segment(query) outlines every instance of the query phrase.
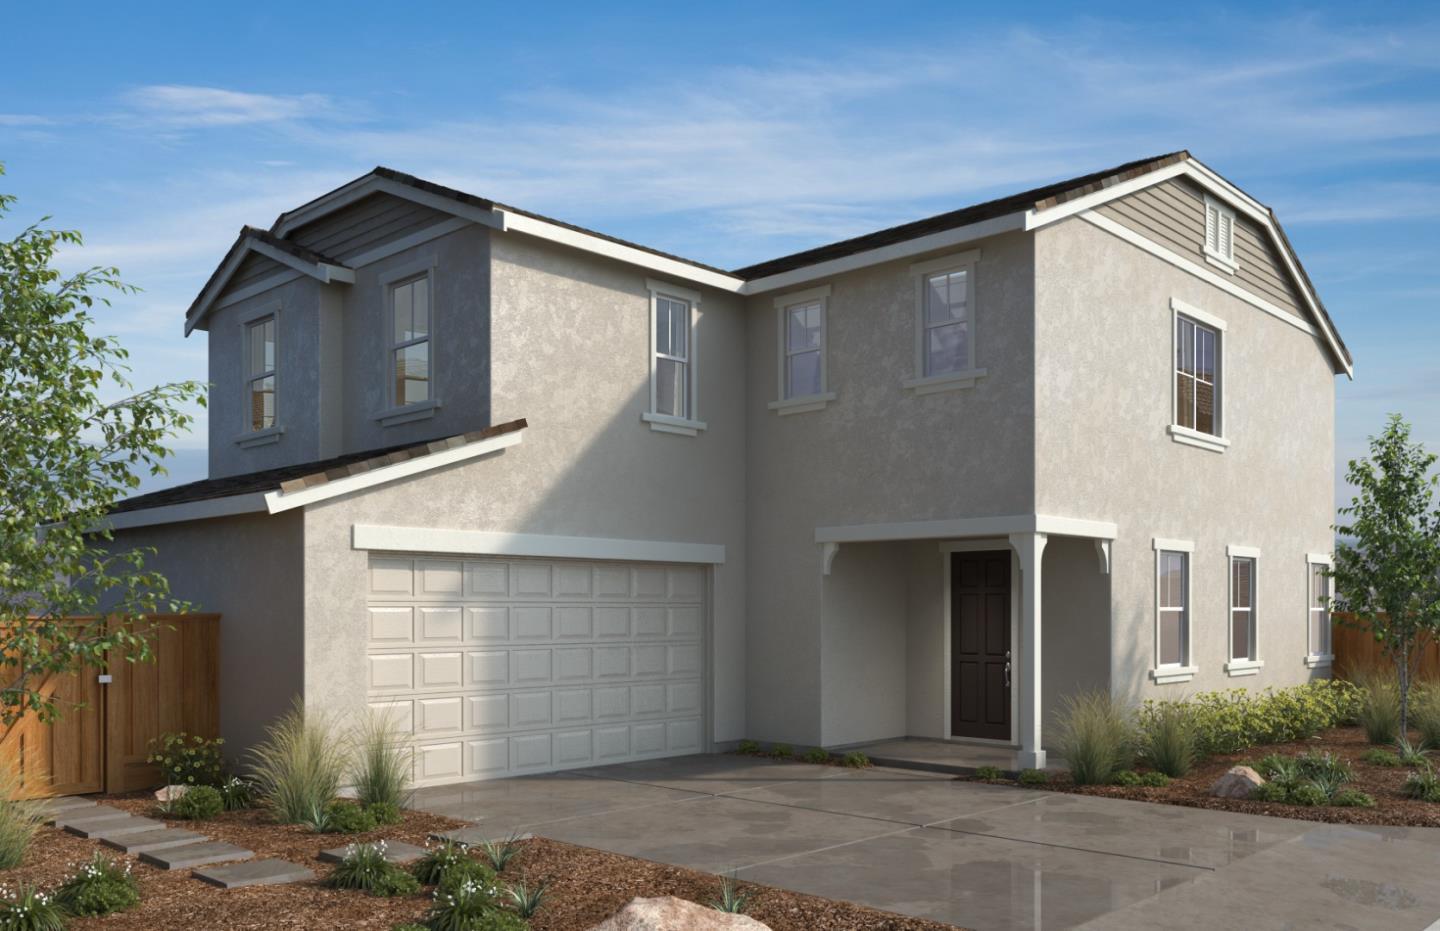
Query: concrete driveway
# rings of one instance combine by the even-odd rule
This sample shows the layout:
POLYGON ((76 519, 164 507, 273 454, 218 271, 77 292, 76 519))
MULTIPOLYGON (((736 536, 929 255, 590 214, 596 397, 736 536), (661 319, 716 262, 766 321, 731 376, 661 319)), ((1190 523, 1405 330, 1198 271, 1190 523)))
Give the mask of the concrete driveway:
POLYGON ((1195 927, 1424 929, 1440 919, 1440 829, 1358 828, 958 782, 944 776, 888 769, 851 770, 712 754, 419 790, 414 807, 476 823, 473 836, 496 838, 524 830, 557 840, 715 873, 737 871, 740 878, 978 929, 1195 927))

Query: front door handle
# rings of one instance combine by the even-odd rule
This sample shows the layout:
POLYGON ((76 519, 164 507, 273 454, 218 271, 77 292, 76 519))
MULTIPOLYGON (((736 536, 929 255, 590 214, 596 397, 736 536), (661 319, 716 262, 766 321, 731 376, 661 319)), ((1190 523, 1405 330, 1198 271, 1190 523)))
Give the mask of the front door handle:
POLYGON ((1006 661, 1004 666, 1005 680, 1005 685, 1008 689, 1011 685, 1011 651, 1007 650, 1005 656, 1006 661))

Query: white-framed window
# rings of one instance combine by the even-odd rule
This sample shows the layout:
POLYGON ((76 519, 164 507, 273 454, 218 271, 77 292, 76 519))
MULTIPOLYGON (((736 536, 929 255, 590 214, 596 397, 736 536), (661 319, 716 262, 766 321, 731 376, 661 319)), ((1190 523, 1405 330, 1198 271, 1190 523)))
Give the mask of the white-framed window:
POLYGON ((707 426, 697 418, 698 402, 697 355, 694 324, 700 301, 699 293, 659 281, 647 280, 650 299, 650 409, 641 416, 655 431, 693 436, 707 426))
POLYGON ((394 408, 404 408, 433 402, 432 306, 432 283, 430 273, 426 271, 389 283, 388 294, 390 329, 390 347, 391 403, 394 408))
POLYGON ((828 390, 828 302, 831 288, 826 286, 780 296, 774 299, 777 314, 778 376, 778 400, 768 406, 782 415, 822 409, 836 396, 828 390))
POLYGON ((1327 573, 1333 566, 1333 559, 1327 554, 1313 554, 1307 554, 1307 648, 1306 665, 1312 667, 1329 665, 1333 662, 1332 633, 1329 602, 1332 594, 1330 578, 1327 573))
POLYGON ((912 264, 910 270, 915 279, 915 375, 903 384, 918 394, 969 387, 987 371, 975 367, 976 327, 975 284, 980 249, 912 264))
POLYGON ((1239 269, 1234 256, 1234 246, 1236 218, 1233 210, 1208 195, 1205 199, 1205 228, 1204 251, 1207 261, 1233 274, 1239 269))
POLYGON ((1172 419, 1168 431, 1175 441, 1222 453, 1230 445, 1224 434, 1224 345, 1225 321, 1185 302, 1171 298, 1173 343, 1172 362, 1172 419))
POLYGON ((1224 669, 1230 676, 1255 675, 1263 666, 1258 651, 1258 570, 1260 551, 1252 547, 1230 546, 1227 550, 1229 565, 1229 657, 1224 669))
POLYGON ((252 434, 277 428, 277 315, 272 313, 245 323, 246 406, 245 430, 252 434))
POLYGON ((1150 675, 1158 685, 1189 681, 1199 669, 1191 662, 1191 572, 1190 561, 1194 548, 1193 542, 1157 538, 1152 542, 1155 554, 1156 608, 1155 647, 1155 666, 1150 675))

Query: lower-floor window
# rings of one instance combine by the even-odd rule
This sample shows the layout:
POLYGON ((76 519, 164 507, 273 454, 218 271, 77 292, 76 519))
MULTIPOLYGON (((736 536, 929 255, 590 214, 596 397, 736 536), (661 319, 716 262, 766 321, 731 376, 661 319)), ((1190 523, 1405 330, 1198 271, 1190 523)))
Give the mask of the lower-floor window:
POLYGON ((1255 636, 1256 632, 1256 559, 1249 557, 1231 557, 1231 660, 1252 660, 1256 658, 1255 636))
POLYGON ((1330 587, 1329 568, 1328 564, 1311 560, 1308 565, 1309 571, 1309 608, 1308 612, 1309 626, 1309 653, 1313 656, 1327 656, 1331 654, 1331 629, 1329 605, 1330 587))
POLYGON ((1185 666, 1189 647, 1188 622, 1188 553, 1180 551, 1160 550, 1158 554, 1157 582, 1159 594, 1158 605, 1158 640, 1157 659, 1160 666, 1185 666))

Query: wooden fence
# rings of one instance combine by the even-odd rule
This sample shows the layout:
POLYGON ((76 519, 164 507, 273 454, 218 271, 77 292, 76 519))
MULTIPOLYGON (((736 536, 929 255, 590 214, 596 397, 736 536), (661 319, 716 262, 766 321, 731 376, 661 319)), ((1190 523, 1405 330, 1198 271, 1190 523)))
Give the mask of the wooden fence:
MULTIPOLYGON (((1352 616, 1335 613, 1332 625, 1332 650, 1335 657, 1333 669, 1336 676, 1346 678, 1354 671, 1376 666, 1390 667, 1392 663, 1369 631, 1342 622, 1352 616)), ((1432 641, 1425 649, 1420 662, 1418 678, 1440 680, 1440 644, 1432 641)))
POLYGON ((0 765, 15 766, 21 782, 21 797, 29 798, 98 792, 128 792, 160 784, 159 769, 145 762, 150 740, 164 733, 182 731, 211 738, 219 735, 219 614, 152 615, 135 626, 151 640, 151 660, 131 663, 120 650, 107 657, 108 684, 101 681, 100 670, 86 669, 80 673, 50 677, 40 688, 58 701, 62 716, 50 725, 43 725, 31 714, 0 733, 0 765))

